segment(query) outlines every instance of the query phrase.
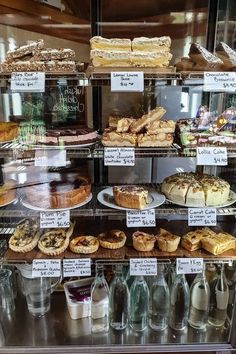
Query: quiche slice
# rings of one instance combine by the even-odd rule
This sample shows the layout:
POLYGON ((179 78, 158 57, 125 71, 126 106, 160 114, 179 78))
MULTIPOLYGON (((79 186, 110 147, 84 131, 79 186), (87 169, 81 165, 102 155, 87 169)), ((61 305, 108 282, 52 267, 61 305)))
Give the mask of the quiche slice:
POLYGON ((100 244, 103 248, 112 249, 117 249, 123 247, 126 241, 126 236, 124 232, 119 230, 109 230, 111 231, 107 231, 98 235, 98 239, 100 244))
POLYGON ((70 241, 70 245, 69 246, 71 251, 75 253, 89 254, 97 251, 99 247, 99 242, 97 238, 93 236, 87 235, 85 236, 80 236, 76 237, 70 241))
POLYGON ((69 244, 70 240, 65 229, 52 229, 52 230, 45 232, 40 238, 38 242, 38 247, 40 251, 44 254, 52 256, 55 256, 60 254, 65 251, 69 244))
POLYGON ((33 219, 23 219, 17 226, 12 236, 10 237, 9 242, 9 248, 14 251, 16 252, 25 253, 30 251, 34 249, 37 245, 39 239, 42 232, 39 229, 39 225, 37 221, 33 219))

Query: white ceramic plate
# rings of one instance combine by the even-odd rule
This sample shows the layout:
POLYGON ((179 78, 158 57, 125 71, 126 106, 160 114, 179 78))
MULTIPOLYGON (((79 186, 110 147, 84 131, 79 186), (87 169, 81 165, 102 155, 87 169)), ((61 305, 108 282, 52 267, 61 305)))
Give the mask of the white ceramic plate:
POLYGON ((21 200, 21 204, 27 208, 32 210, 41 211, 60 211, 73 209, 82 207, 83 206, 90 202, 93 196, 92 197, 92 193, 90 193, 89 197, 84 201, 71 207, 65 208, 51 209, 47 209, 35 206, 26 201, 25 197, 24 196, 21 200))
POLYGON ((3 207, 11 204, 17 201, 17 198, 13 199, 13 200, 8 202, 4 204, 0 204, 0 207, 3 207))
POLYGON ((194 208, 194 207, 199 208, 220 208, 227 207, 235 203, 236 199, 236 193, 230 189, 229 198, 224 204, 209 206, 198 206, 190 204, 179 203, 172 200, 166 198, 166 200, 174 204, 185 207, 189 207, 194 208))
MULTIPOLYGON (((108 187, 98 193, 97 198, 100 203, 106 206, 114 209, 123 210, 140 210, 140 209, 133 209, 129 208, 121 207, 115 204, 113 197, 113 189, 112 187, 108 187)), ((141 209, 141 210, 146 210, 151 209, 157 207, 161 205, 165 202, 165 196, 154 191, 150 191, 148 195, 148 204, 145 208, 141 209)))

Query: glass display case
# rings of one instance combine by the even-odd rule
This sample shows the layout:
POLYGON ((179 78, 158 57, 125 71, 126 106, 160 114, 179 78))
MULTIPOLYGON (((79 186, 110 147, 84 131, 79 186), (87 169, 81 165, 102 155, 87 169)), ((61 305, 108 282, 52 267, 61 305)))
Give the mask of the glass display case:
MULTIPOLYGON (((225 82, 235 82, 236 55, 235 50, 235 22, 236 8, 233 0, 158 1, 84 0, 79 7, 76 1, 60 1, 60 11, 55 9, 58 4, 35 1, 35 10, 43 14, 34 27, 28 22, 33 10, 25 4, 12 5, 17 27, 24 38, 35 40, 35 31, 43 35, 44 48, 39 40, 20 48, 21 54, 15 50, 10 34, 5 42, 9 44, 1 53, 0 90, 0 183, 0 253, 1 257, 0 282, 0 353, 93 353, 130 353, 187 352, 230 353, 236 351, 235 324, 236 237, 235 226, 236 204, 235 175, 236 140, 235 129, 235 90, 217 84, 209 89, 206 76, 229 75, 225 82), (15 89, 13 83, 20 85, 21 75, 33 74, 30 82, 38 80, 37 71, 45 73, 44 89, 15 89), (143 88, 126 89, 125 84, 113 88, 115 75, 137 76, 143 88), (81 44, 81 52, 89 54, 78 65, 71 48, 77 49, 74 40, 81 44), (221 55, 226 44, 232 50, 230 58, 221 55), (58 37, 54 50, 52 36, 58 37)), ((5 19, 0 20, 2 27, 12 25, 6 5, 0 1, 5 19)))

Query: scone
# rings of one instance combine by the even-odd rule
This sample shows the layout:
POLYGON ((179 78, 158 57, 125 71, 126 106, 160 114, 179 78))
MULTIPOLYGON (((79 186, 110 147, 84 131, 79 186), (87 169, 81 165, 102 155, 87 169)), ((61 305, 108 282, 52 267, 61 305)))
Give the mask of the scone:
POLYGON ((147 206, 148 202, 148 191, 142 187, 138 186, 129 185, 127 186, 114 186, 113 189, 113 194, 115 203, 119 206, 127 208, 136 209, 143 209, 147 206))
POLYGON ((175 252, 177 249, 180 241, 180 237, 169 232, 164 229, 160 229, 157 239, 159 249, 162 251, 167 252, 175 252))
POLYGON ((156 239, 156 238, 154 235, 139 231, 135 231, 132 236, 133 244, 134 249, 135 249, 138 251, 145 252, 152 251, 154 247, 156 239))
POLYGON ((87 235, 85 236, 80 236, 76 237, 70 241, 69 247, 72 252, 77 253, 88 254, 93 253, 97 251, 99 247, 99 242, 97 238, 93 236, 87 235))
POLYGON ((38 247, 40 251, 44 254, 52 256, 55 256, 60 254, 66 250, 69 244, 70 239, 69 238, 65 230, 66 229, 53 229, 49 231, 44 233, 40 238, 38 243, 38 247))
POLYGON ((100 244, 103 248, 112 249, 116 249, 120 248, 124 246, 126 241, 126 236, 124 232, 119 230, 109 230, 98 235, 98 239, 100 244))
POLYGON ((12 236, 10 237, 9 242, 9 248, 15 252, 24 253, 28 252, 34 249, 37 245, 39 239, 42 232, 38 229, 39 225, 38 222, 33 219, 23 219, 17 226, 12 236))

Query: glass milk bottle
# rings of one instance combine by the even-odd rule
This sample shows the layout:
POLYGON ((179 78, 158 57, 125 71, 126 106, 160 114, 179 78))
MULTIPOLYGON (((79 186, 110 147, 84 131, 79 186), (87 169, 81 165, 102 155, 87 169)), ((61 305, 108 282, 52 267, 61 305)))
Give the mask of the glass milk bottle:
POLYGON ((189 323, 191 327, 205 331, 208 317, 209 306, 210 294, 210 288, 205 276, 205 271, 197 275, 196 276, 191 286, 190 291, 190 302, 189 323))
POLYGON ((224 268, 224 264, 222 264, 220 273, 218 274, 217 278, 213 279, 211 283, 210 284, 210 303, 208 320, 209 324, 210 324, 216 327, 220 327, 224 325, 227 315, 227 309, 229 298, 229 289, 225 275, 224 268))
POLYGON ((136 276, 131 286, 130 291, 130 321, 129 319, 130 326, 133 330, 138 331, 142 331, 147 327, 148 317, 148 307, 149 291, 148 286, 143 276, 136 276))
POLYGON ((157 331, 159 330, 163 330, 168 326, 169 309, 170 295, 169 288, 165 279, 164 274, 164 264, 157 264, 157 275, 151 286, 150 290, 149 305, 149 325, 152 329, 157 331))
POLYGON ((103 270, 103 266, 97 263, 96 268, 96 276, 94 281, 91 287, 91 329, 92 333, 107 332, 109 329, 109 322, 108 318, 109 306, 109 288, 105 278, 103 270))
POLYGON ((114 271, 115 274, 110 286, 109 301, 109 322, 111 327, 116 330, 122 330, 126 328, 128 323, 129 307, 129 290, 126 282, 123 276, 123 265, 116 265, 114 271))
POLYGON ((177 274, 173 284, 172 283, 170 294, 170 308, 169 325, 172 329, 177 330, 183 330, 187 327, 189 310, 190 294, 189 287, 184 274, 177 274))

